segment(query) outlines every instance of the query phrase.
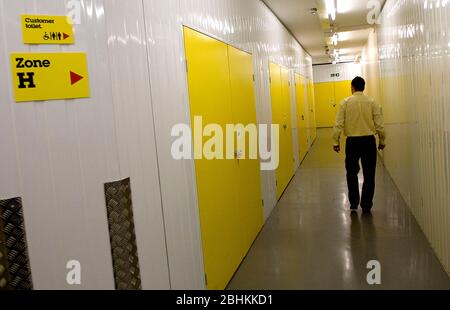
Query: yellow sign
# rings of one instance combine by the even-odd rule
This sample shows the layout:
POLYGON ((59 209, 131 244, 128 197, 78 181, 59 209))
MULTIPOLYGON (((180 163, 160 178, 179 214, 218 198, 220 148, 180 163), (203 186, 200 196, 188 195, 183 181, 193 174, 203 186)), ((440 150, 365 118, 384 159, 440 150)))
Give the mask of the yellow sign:
POLYGON ((25 44, 74 44, 74 36, 71 17, 65 16, 55 16, 33 15, 22 15, 22 21, 23 39, 25 44))
POLYGON ((12 78, 16 102, 48 100, 80 98, 85 98, 90 96, 89 87, 87 61, 87 57, 85 53, 11 53, 12 78))

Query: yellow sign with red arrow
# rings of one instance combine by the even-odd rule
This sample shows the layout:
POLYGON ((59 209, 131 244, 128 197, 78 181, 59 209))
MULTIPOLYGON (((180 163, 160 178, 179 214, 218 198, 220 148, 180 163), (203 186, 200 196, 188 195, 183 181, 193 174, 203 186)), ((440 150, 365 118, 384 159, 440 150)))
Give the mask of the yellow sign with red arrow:
POLYGON ((86 53, 12 53, 11 58, 12 78, 16 103, 17 102, 81 98, 85 98, 90 96, 88 74, 87 57, 86 53))

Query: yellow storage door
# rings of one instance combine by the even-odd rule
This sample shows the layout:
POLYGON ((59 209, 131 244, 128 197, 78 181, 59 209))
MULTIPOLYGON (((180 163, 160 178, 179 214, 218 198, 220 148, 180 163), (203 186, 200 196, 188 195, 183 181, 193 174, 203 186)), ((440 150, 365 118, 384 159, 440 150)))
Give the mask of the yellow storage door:
POLYGON ((308 99, 310 112, 309 119, 309 124, 311 143, 312 144, 315 140, 317 136, 317 131, 315 107, 314 88, 314 86, 311 80, 308 80, 308 85, 307 83, 308 91, 308 99))
POLYGON ((305 79, 301 75, 297 74, 295 75, 296 83, 296 95, 297 113, 298 135, 299 155, 300 163, 305 157, 309 149, 308 143, 307 132, 307 113, 305 97, 305 79))
POLYGON ((279 166, 276 173, 277 177, 277 198, 279 199, 289 183, 294 173, 294 164, 293 153, 292 136, 291 113, 290 105, 289 78, 288 70, 282 68, 278 65, 271 63, 270 65, 271 87, 272 105, 273 123, 279 125, 280 131, 279 141, 280 145, 279 156, 279 166))
POLYGON ((282 189, 280 196, 281 197, 282 192, 286 189, 289 183, 294 175, 295 171, 294 172, 295 161, 293 149, 292 123, 291 104, 291 97, 289 77, 289 72, 286 68, 281 68, 282 87, 283 109, 283 119, 284 123, 282 128, 280 128, 282 137, 283 137, 281 145, 282 145, 280 158, 283 163, 282 170, 283 168, 283 175, 282 184, 279 188, 282 189))
MULTIPOLYGON (((212 289, 224 289, 235 271, 237 266, 240 262, 240 253, 236 245, 240 243, 237 188, 237 160, 213 160, 201 159, 195 161, 203 248, 205 271, 207 278, 207 288, 212 289)), ((221 125, 224 133, 226 124, 233 123, 231 103, 230 72, 227 45, 190 29, 184 28, 186 54, 188 69, 188 79, 191 115, 193 120, 195 116, 203 116, 203 126, 213 123, 221 125)), ((210 138, 204 138, 203 143, 210 138)))
MULTIPOLYGON (((255 142, 257 159, 249 159, 250 134, 245 132, 238 132, 235 139, 245 139, 245 155, 242 149, 237 148, 238 154, 240 154, 238 161, 238 178, 236 183, 238 186, 238 218, 241 229, 240 247, 240 260, 244 258, 257 236, 263 225, 264 218, 262 200, 260 172, 260 162, 258 156, 258 144, 255 142)), ((253 77, 253 62, 252 55, 230 46, 228 47, 229 53, 230 76, 232 95, 232 105, 234 124, 251 125, 255 125, 255 130, 257 122, 255 93, 253 77)), ((255 137, 257 143, 257 131, 255 137)))
POLYGON ((316 112, 317 126, 320 128, 333 127, 335 122, 336 112, 335 86, 334 82, 323 82, 314 84, 314 88, 316 108, 317 114, 316 112))
POLYGON ((338 111, 339 107, 343 100, 351 96, 352 96, 351 89, 351 81, 338 81, 340 82, 335 82, 335 94, 336 110, 336 114, 338 111))
POLYGON ((283 158, 282 154, 283 150, 283 127, 284 123, 283 116, 283 105, 282 90, 281 69, 279 65, 270 62, 270 79, 272 107, 272 116, 273 124, 278 125, 280 129, 279 142, 280 143, 279 150, 279 164, 278 168, 276 172, 277 186, 277 200, 281 197, 284 189, 281 188, 282 182, 282 170, 283 164, 282 160, 283 158))

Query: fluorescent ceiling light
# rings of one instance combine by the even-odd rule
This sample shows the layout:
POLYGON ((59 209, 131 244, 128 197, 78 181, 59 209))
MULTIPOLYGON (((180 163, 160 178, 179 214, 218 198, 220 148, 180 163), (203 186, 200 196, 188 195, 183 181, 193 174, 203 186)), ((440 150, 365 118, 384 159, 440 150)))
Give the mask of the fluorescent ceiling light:
POLYGON ((333 20, 333 22, 336 18, 336 5, 335 0, 325 0, 326 9, 327 13, 327 16, 333 20))
MULTIPOLYGON (((355 0, 337 0, 337 13, 342 14, 348 13, 357 8, 357 5, 355 0)), ((362 0, 358 0, 359 3, 362 0)))
POLYGON ((353 55, 357 54, 361 52, 361 48, 343 48, 339 49, 340 54, 343 55, 353 55))
POLYGON ((338 46, 337 45, 339 41, 339 37, 337 33, 335 33, 332 38, 332 42, 334 46, 338 46))
POLYGON ((347 41, 351 39, 352 39, 352 35, 350 31, 348 32, 339 32, 338 35, 339 41, 347 41))

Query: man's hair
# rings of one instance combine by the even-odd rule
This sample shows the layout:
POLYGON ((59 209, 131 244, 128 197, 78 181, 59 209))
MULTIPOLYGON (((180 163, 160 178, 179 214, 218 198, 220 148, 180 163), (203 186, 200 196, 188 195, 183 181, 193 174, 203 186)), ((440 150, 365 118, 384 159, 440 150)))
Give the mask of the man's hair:
POLYGON ((366 84, 365 80, 361 77, 356 77, 352 82, 352 86, 354 87, 355 91, 364 91, 365 89, 366 84))

